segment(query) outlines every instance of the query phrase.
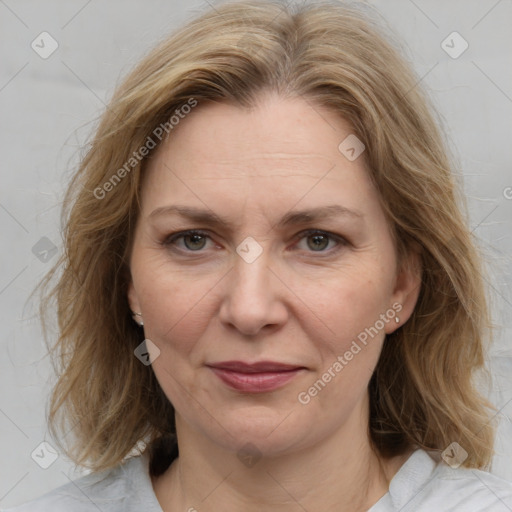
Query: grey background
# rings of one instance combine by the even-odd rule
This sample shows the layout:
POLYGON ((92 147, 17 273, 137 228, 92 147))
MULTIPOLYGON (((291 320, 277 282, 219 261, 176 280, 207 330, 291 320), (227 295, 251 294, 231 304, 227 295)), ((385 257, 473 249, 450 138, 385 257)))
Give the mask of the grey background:
MULTIPOLYGON (((80 475, 62 455, 47 469, 42 469, 30 456, 43 440, 52 441, 47 434, 45 407, 53 376, 36 315, 36 304, 26 303, 28 295, 52 263, 61 249, 59 213, 64 187, 77 162, 79 146, 85 142, 120 77, 163 36, 200 11, 214 8, 216 3, 171 1, 83 0, 60 1, 0 0, 1 67, 0 71, 1 155, 0 222, 2 237, 0 268, 0 320, 2 327, 0 368, 0 506, 6 507, 31 499, 80 475), (60 44, 50 58, 42 59, 31 47, 31 42, 45 30, 60 44), (46 238, 57 248, 43 256, 32 248, 49 247, 46 238)), ((512 367, 510 270, 512 202, 511 147, 512 119, 512 31, 512 3, 508 0, 373 0, 373 4, 403 40, 407 54, 438 110, 468 197, 472 227, 484 246, 491 268, 487 281, 494 298, 494 318, 498 328, 489 363, 494 380, 483 388, 499 409, 500 429, 492 471, 512 481, 512 367), (449 57, 440 44, 455 30, 469 43, 469 49, 456 59, 449 57)))

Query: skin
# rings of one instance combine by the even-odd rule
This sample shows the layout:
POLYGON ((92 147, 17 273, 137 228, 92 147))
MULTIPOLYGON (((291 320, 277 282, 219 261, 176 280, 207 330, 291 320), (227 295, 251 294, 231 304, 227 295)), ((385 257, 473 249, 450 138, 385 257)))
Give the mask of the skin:
POLYGON ((224 103, 199 104, 175 129, 151 157, 142 186, 142 205, 130 260, 131 280, 128 295, 131 310, 143 313, 144 333, 161 351, 151 366, 164 392, 175 408, 180 456, 161 477, 153 478, 153 487, 163 510, 238 511, 349 511, 366 510, 386 493, 391 479, 410 454, 383 461, 373 452, 368 439, 368 383, 378 360, 384 337, 405 323, 414 309, 421 283, 417 256, 411 255, 409 264, 398 270, 394 244, 377 193, 369 179, 363 156, 349 162, 337 147, 352 131, 350 125, 331 111, 300 98, 284 99, 266 92, 252 111, 224 103), (227 360, 259 361, 267 359, 306 367, 279 390, 255 395, 229 389, 205 364, 227 360), (365 329, 373 325, 395 303, 401 304, 400 323, 389 321, 307 405, 298 402, 298 394, 309 389, 365 329), (342 215, 280 228, 277 223, 286 212, 339 203, 363 216, 342 215), (149 216, 157 208, 176 204, 203 208, 229 220, 232 225, 209 226, 173 214, 149 216), (263 248, 260 256, 249 264, 235 250, 250 235, 263 248), (255 446, 260 458, 253 466, 244 465, 236 454, 247 442, 255 446), (193 228, 207 232, 207 238, 182 237, 169 246, 162 244, 171 234, 193 228), (309 228, 340 236, 321 237, 317 246, 313 235, 301 234, 309 228))

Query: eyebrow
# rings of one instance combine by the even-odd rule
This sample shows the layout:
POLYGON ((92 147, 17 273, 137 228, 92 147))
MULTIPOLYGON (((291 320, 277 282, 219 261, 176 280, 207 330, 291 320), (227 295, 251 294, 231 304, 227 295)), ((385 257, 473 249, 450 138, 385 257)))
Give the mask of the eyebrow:
MULTIPOLYGON (((355 219, 363 219, 364 215, 358 211, 349 209, 341 205, 335 204, 310 209, 290 211, 284 215, 277 225, 282 228, 303 223, 313 222, 332 217, 346 216, 355 219)), ((210 211, 195 207, 180 205, 171 205, 157 208, 149 214, 149 218, 153 218, 158 216, 177 215, 184 217, 194 222, 217 226, 232 227, 232 223, 229 220, 210 211)))

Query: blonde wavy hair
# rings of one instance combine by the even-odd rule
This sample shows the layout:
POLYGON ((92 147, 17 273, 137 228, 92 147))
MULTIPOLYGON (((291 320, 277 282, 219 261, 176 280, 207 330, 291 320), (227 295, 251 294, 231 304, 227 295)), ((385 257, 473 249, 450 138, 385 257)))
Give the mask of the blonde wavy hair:
POLYGON ((101 200, 97 192, 145 143, 149 135, 192 98, 200 104, 210 100, 252 107, 258 94, 271 90, 284 97, 300 97, 331 109, 350 123, 356 136, 366 145, 366 164, 394 234, 399 264, 411 250, 420 250, 423 271, 420 295, 411 320, 385 339, 380 359, 369 384, 370 404, 369 437, 376 452, 384 458, 400 454, 413 446, 440 452, 456 440, 469 454, 463 465, 476 468, 487 466, 492 458, 494 433, 488 404, 475 388, 475 371, 483 369, 490 322, 478 248, 468 227, 465 201, 450 170, 451 165, 428 99, 420 90, 417 78, 397 49, 392 36, 382 29, 382 21, 363 8, 326 2, 287 7, 276 1, 226 3, 198 16, 170 36, 144 58, 117 89, 65 194, 62 213, 64 253, 38 286, 42 288, 41 313, 44 332, 58 378, 52 392, 47 414, 51 433, 59 447, 77 464, 98 471, 114 467, 135 451, 151 450, 151 475, 163 473, 177 453, 173 408, 161 389, 151 368, 134 357, 134 350, 144 338, 131 316, 127 299, 128 262, 140 200, 140 188, 147 157, 140 159, 101 200), (59 336, 53 345, 48 338, 48 317, 57 309, 59 336), (73 431, 72 441, 64 440, 73 431))

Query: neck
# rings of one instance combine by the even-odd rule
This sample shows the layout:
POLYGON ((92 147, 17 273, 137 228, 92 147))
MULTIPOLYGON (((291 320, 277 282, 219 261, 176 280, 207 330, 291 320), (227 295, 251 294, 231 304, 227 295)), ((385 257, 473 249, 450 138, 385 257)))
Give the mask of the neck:
POLYGON ((176 420, 180 455, 163 475, 153 481, 155 493, 164 511, 185 510, 206 512, 222 510, 226 512, 271 510, 277 512, 290 512, 300 510, 335 510, 339 512, 349 512, 366 511, 386 493, 391 479, 406 459, 409 454, 388 460, 381 460, 372 449, 367 436, 367 418, 360 414, 348 420, 344 427, 318 443, 303 449, 272 457, 262 457, 253 464, 243 465, 235 452, 226 450, 187 426, 177 414, 176 420))

